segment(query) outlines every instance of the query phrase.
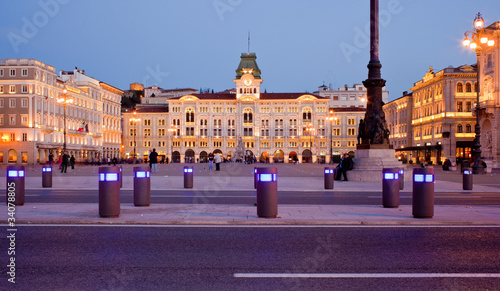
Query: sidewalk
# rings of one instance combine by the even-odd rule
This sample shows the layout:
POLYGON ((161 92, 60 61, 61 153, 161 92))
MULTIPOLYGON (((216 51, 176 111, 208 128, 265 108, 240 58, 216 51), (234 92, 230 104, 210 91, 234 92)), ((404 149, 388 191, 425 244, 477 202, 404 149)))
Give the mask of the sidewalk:
MULTIPOLYGON (((380 206, 348 205, 278 205, 278 218, 273 219, 257 218, 257 207, 248 205, 181 204, 153 204, 148 207, 135 207, 131 204, 122 204, 120 216, 116 218, 99 218, 98 204, 67 203, 63 204, 39 204, 27 203, 23 206, 17 206, 15 210, 16 224, 40 223, 51 224, 140 224, 163 225, 496 225, 500 226, 500 206, 434 206, 434 217, 429 219, 418 219, 412 217, 412 206, 404 205, 397 208, 384 208, 380 206)), ((0 206, 1 219, 4 224, 7 219, 7 206, 0 206)))
MULTIPOLYGON (((135 207, 130 204, 122 204, 120 218, 100 218, 98 214, 98 204, 72 203, 30 203, 28 198, 25 205, 16 207, 15 212, 16 224, 25 223, 142 224, 241 225, 258 225, 262 224, 293 225, 299 224, 312 225, 494 225, 500 225, 500 205, 488 206, 440 205, 434 206, 434 217, 430 219, 414 219, 411 205, 403 205, 395 209, 383 208, 379 206, 355 205, 278 205, 278 219, 265 219, 257 217, 255 205, 195 204, 153 204, 148 207, 135 207)), ((254 191, 251 165, 238 165, 220 172, 204 170, 203 165, 195 164, 194 187, 188 190, 183 187, 182 165, 176 164, 168 167, 164 166, 159 173, 151 173, 151 190, 207 193, 217 193, 217 191, 254 191)), ((333 190, 324 190, 323 166, 307 165, 300 167, 289 165, 278 165, 278 191, 294 191, 303 192, 306 196, 308 191, 343 192, 360 192, 367 191, 382 192, 382 182, 353 182, 335 181, 333 190)), ((40 168, 34 167, 26 174, 25 184, 27 190, 98 190, 98 167, 84 167, 67 174, 54 173, 52 188, 42 188, 40 168)), ((474 177, 477 181, 473 187, 473 191, 462 191, 462 175, 455 172, 437 172, 434 185, 435 193, 444 192, 454 192, 466 195, 472 193, 500 193, 500 188, 495 174, 474 177)), ((132 167, 125 167, 122 190, 133 190, 132 167)), ((8 217, 6 205, 0 205, 0 219, 5 223, 8 217)), ((412 192, 412 181, 405 181, 405 188, 399 192, 408 194, 412 192)), ((0 185, 5 190, 6 178, 0 177, 0 185)))

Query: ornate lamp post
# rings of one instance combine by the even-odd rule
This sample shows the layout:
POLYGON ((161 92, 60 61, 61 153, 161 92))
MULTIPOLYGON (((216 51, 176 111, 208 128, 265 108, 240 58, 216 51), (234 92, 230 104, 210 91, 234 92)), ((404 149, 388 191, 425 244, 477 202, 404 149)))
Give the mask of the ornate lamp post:
POLYGON ((480 125, 479 115, 480 105, 480 61, 479 59, 483 48, 495 45, 494 40, 488 40, 487 33, 485 30, 485 23, 480 13, 478 13, 475 18, 473 23, 474 27, 474 31, 468 31, 464 33, 465 37, 463 41, 464 46, 475 50, 477 59, 477 82, 476 114, 475 137, 473 147, 473 151, 474 161, 472 166, 473 174, 480 174, 484 173, 484 168, 481 163, 480 125))
POLYGON ((330 160, 329 164, 332 164, 333 162, 333 123, 334 119, 336 121, 337 119, 338 118, 333 115, 333 110, 330 110, 329 114, 330 115, 325 118, 330 121, 330 160))
POLYGON ((313 155, 312 150, 312 134, 315 130, 314 126, 311 124, 313 123, 309 124, 306 128, 306 131, 310 137, 310 140, 309 149, 311 153, 311 162, 312 164, 312 159, 313 155))
POLYGON ((171 139, 170 137, 171 149, 171 157, 170 162, 173 163, 173 137, 174 133, 176 130, 174 127, 174 125, 170 125, 172 126, 167 130, 171 133, 170 134, 171 139))
POLYGON ((134 128, 133 136, 134 140, 133 139, 134 149, 134 153, 133 162, 135 165, 136 161, 136 134, 137 136, 136 127, 138 121, 139 123, 140 119, 141 118, 137 118, 136 115, 136 111, 134 111, 134 117, 129 119, 131 120, 129 121, 133 122, 134 128))
POLYGON ((64 87, 63 92, 57 100, 58 103, 63 103, 63 128, 63 153, 66 152, 66 105, 70 103, 73 103, 73 99, 69 99, 67 93, 67 89, 65 88, 64 87))

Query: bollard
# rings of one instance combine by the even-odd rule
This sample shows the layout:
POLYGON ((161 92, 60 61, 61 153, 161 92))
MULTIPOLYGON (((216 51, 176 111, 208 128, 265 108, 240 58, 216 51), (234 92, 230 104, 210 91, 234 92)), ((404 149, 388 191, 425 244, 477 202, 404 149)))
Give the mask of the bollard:
POLYGON ((382 196, 383 207, 388 208, 395 208, 399 207, 399 200, 400 181, 399 183, 400 176, 399 171, 400 173, 400 168, 383 168, 383 173, 382 196))
POLYGON ((413 188, 412 209, 412 213, 415 218, 432 218, 434 213, 434 168, 413 168, 413 188))
POLYGON ((259 168, 255 167, 254 168, 254 173, 253 171, 254 175, 253 174, 254 178, 254 189, 258 188, 257 187, 257 169, 259 168))
POLYGON ((13 204, 17 206, 24 205, 25 201, 25 167, 21 165, 13 165, 7 166, 6 185, 6 201, 7 205, 13 204))
POLYGON ((151 191, 150 174, 149 167, 134 167, 134 206, 149 206, 151 201, 151 191))
POLYGON ((118 217, 120 214, 120 196, 119 167, 114 166, 110 167, 99 167, 99 213, 100 217, 118 217))
POLYGON ((257 213, 258 217, 269 218, 276 218, 277 216, 278 205, 277 204, 277 168, 271 167, 273 168, 257 168, 257 189, 257 213))
POLYGON ((184 188, 193 188, 193 167, 185 166, 184 169, 184 188))
POLYGON ((120 188, 124 187, 123 186, 123 171, 122 166, 118 167, 120 168, 119 177, 120 184, 120 188))
POLYGON ((324 188, 327 189, 333 189, 334 187, 334 169, 328 168, 330 167, 325 167, 324 172, 324 188))
POLYGON ((473 188, 473 176, 472 169, 470 168, 464 168, 463 175, 463 190, 472 190, 473 188))
POLYGON ((400 168, 399 171, 399 190, 403 190, 404 188, 404 168, 400 168))
POLYGON ((47 187, 52 187, 52 168, 50 165, 46 165, 42 167, 42 187, 46 188, 47 187))

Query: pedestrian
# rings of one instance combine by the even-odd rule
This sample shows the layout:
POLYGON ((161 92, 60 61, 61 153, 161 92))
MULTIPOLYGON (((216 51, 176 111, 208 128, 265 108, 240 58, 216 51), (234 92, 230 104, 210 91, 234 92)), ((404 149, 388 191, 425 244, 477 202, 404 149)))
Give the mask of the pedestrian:
POLYGON ((151 172, 158 172, 157 168, 158 158, 158 152, 157 154, 156 149, 153 149, 151 153, 149 159, 150 157, 151 172))
POLYGON ((209 170, 213 170, 213 167, 214 157, 213 153, 209 153, 208 158, 209 156, 209 170))
POLYGON ((53 157, 54 159, 52 152, 50 152, 48 157, 50 166, 52 167, 53 163, 53 157))
POLYGON ((358 127, 357 144, 361 144, 363 139, 365 138, 365 124, 363 119, 360 119, 359 125, 358 127))
POLYGON ((221 160, 222 162, 221 155, 218 153, 217 153, 214 158, 214 159, 216 166, 216 171, 220 171, 220 166, 221 160))
POLYGON ((111 164, 111 160, 109 156, 107 156, 107 161, 109 167, 111 164))
POLYGON ((342 175, 344 178, 343 182, 344 181, 348 181, 347 174, 345 173, 349 170, 352 170, 352 166, 353 164, 352 159, 348 154, 344 154, 337 168, 337 180, 340 180, 342 175))
POLYGON ((112 160, 113 165, 116 166, 117 162, 117 158, 115 156, 112 160))
POLYGON ((71 169, 74 169, 75 162, 75 158, 72 154, 70 160, 71 169))
POLYGON ((67 169, 69 157, 67 153, 68 152, 64 152, 64 153, 61 160, 62 160, 61 163, 61 173, 66 173, 67 171, 67 169))

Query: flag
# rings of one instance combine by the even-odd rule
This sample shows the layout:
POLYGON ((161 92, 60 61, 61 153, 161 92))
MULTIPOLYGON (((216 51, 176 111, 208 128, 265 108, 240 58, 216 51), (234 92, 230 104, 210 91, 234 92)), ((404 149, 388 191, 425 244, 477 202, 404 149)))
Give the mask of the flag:
MULTIPOLYGON (((86 124, 84 120, 82 124, 78 129, 79 132, 83 132, 85 127, 86 127, 86 124)), ((88 133, 88 130, 87 131, 88 133)))
POLYGON ((88 133, 89 132, 88 125, 89 124, 85 124, 85 131, 88 133))

